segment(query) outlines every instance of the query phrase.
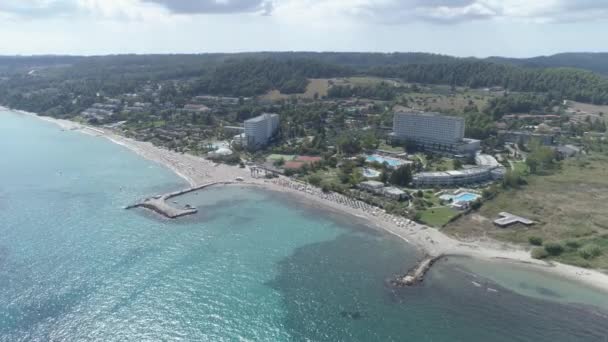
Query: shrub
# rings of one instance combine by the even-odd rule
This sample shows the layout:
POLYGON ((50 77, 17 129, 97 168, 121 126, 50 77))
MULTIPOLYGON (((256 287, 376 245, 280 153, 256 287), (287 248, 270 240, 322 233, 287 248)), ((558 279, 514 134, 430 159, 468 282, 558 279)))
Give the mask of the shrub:
POLYGON ((541 246, 542 246, 543 242, 543 239, 540 237, 536 236, 532 236, 528 238, 530 245, 541 246))
POLYGON ((315 186, 319 186, 321 184, 322 180, 322 178, 320 176, 316 175, 311 175, 308 179, 309 183, 315 186))
POLYGON ((600 247, 596 245, 592 244, 588 244, 590 245, 586 245, 579 250, 579 255, 585 259, 588 260, 588 259, 592 259, 601 255, 602 251, 600 247))
POLYGON ((545 249, 541 247, 538 247, 533 249, 531 254, 533 258, 538 259, 544 259, 548 257, 549 255, 549 254, 545 249))
POLYGON ((482 202, 478 199, 476 200, 471 203, 471 208, 474 210, 479 210, 481 208, 482 204, 482 202))
POLYGON ((281 158, 276 160, 273 163, 273 165, 276 167, 282 167, 285 163, 285 159, 283 158, 281 158))
POLYGON ((544 245, 544 248, 548 254, 555 256, 559 255, 564 252, 564 247, 559 243, 548 243, 544 245))
POLYGON ((569 248, 573 249, 577 249, 582 246, 581 245, 578 241, 574 240, 570 240, 566 241, 566 246, 569 248))

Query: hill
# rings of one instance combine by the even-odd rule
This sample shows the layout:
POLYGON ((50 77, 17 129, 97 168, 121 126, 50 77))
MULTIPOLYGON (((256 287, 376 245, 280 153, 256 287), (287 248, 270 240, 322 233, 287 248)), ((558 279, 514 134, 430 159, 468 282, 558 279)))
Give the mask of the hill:
POLYGON ((542 56, 530 58, 523 58, 519 59, 515 58, 495 57, 490 57, 484 60, 490 62, 536 68, 544 68, 567 67, 584 69, 598 73, 608 75, 608 53, 562 53, 550 56, 542 56))

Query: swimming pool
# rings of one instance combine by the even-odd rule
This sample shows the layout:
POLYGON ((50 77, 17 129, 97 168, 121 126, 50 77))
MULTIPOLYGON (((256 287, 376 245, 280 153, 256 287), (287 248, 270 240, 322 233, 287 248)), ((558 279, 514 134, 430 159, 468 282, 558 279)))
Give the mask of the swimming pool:
POLYGON ((470 193, 462 193, 452 198, 454 203, 459 202, 472 202, 480 198, 480 196, 476 194, 470 193))
POLYGON ((373 169, 365 168, 363 171, 363 176, 367 178, 372 178, 379 177, 381 173, 381 172, 378 171, 373 169))
POLYGON ((378 155, 369 155, 366 160, 368 162, 377 162, 382 164, 386 162, 388 165, 394 168, 398 167, 406 163, 407 162, 398 159, 385 157, 378 155))

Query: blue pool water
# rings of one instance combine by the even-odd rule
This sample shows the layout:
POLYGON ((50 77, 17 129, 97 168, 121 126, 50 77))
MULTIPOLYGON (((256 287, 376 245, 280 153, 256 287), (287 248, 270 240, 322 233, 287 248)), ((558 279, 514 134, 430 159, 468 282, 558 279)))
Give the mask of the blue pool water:
POLYGON ((454 197, 453 200, 455 202, 472 202, 478 199, 481 196, 471 193, 463 193, 454 197))
POLYGON ((365 168, 363 171, 363 173, 364 177, 368 178, 372 178, 379 177, 381 173, 381 172, 378 171, 373 169, 365 168))
POLYGON ((404 162, 400 160, 391 158, 387 158, 379 155, 371 155, 367 157, 366 161, 369 162, 377 162, 382 164, 386 162, 389 166, 394 167, 398 167, 404 164, 404 162))

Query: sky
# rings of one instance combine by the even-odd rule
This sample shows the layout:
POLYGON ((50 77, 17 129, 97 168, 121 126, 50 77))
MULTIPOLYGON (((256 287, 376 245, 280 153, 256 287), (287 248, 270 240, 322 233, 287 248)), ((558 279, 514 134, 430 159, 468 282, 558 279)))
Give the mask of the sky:
POLYGON ((565 52, 608 52, 608 0, 0 0, 0 55, 60 54, 93 55, 136 53, 188 53, 266 51, 363 51, 386 52, 428 52, 462 56, 491 56, 527 57, 565 52))

